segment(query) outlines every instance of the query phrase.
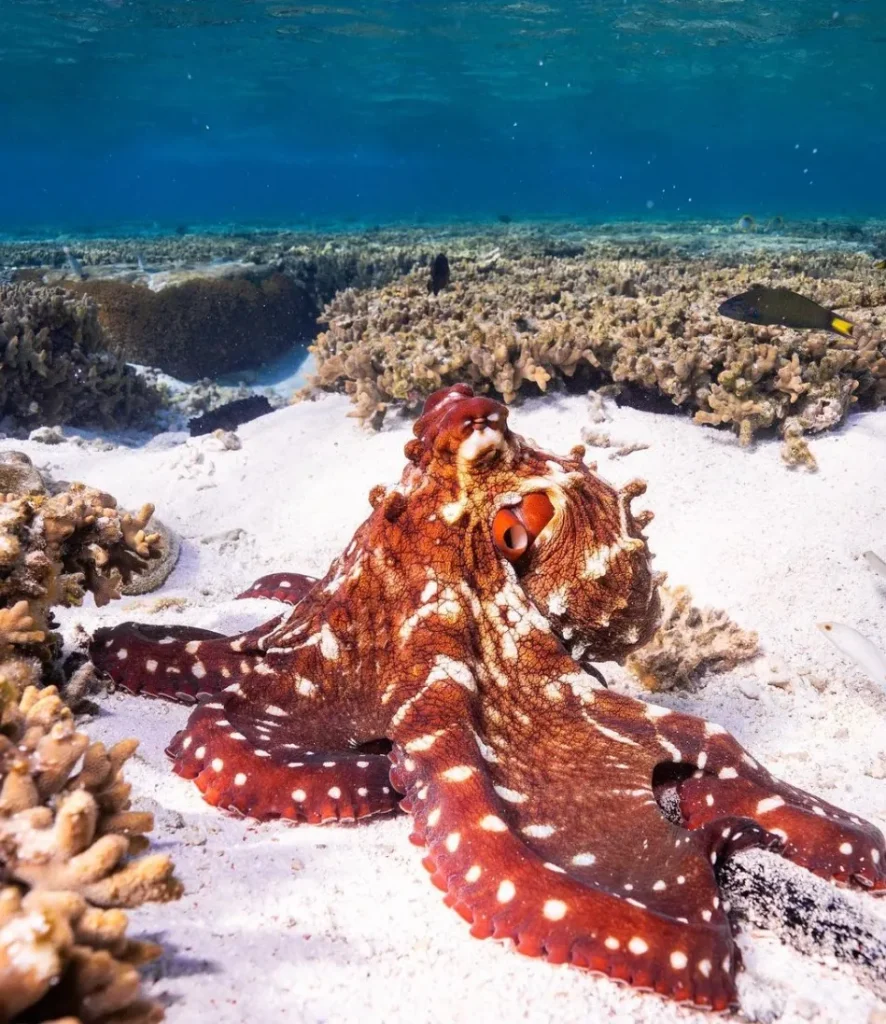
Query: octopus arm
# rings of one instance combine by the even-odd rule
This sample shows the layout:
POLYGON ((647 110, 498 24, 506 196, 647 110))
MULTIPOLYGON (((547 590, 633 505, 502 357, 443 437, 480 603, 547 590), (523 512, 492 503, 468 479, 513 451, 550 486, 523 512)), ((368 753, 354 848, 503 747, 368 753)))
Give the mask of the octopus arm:
POLYGON ((352 821, 395 810, 399 796, 389 782, 389 762, 386 755, 346 747, 315 726, 305 729, 305 720, 310 717, 312 698, 291 699, 286 712, 266 699, 246 695, 228 691, 196 706, 185 728, 174 737, 167 751, 176 773, 195 782, 207 802, 234 813, 265 820, 280 818, 317 824, 335 821, 352 821))
MULTIPOLYGON (((698 876, 707 896, 706 917, 684 918, 652 909, 626 892, 617 895, 573 866, 565 867, 529 841, 511 791, 495 781, 484 745, 479 703, 461 665, 447 675, 439 665, 428 669, 433 682, 407 700, 394 717, 391 783, 406 795, 401 806, 414 816, 413 842, 428 847, 424 863, 449 904, 469 923, 474 937, 510 938, 520 952, 557 963, 568 962, 700 1006, 722 1009, 735 1003, 736 954, 729 922, 718 901, 707 851, 721 849, 725 841, 711 828, 689 838, 704 873, 698 876)), ((748 823, 748 842, 761 843, 766 836, 748 823)), ((622 812, 622 830, 636 834, 636 823, 627 824, 622 812)))
MULTIPOLYGON (((882 833, 873 825, 774 777, 721 726, 697 718, 672 712, 655 719, 656 737, 678 769, 682 765, 684 777, 677 787, 681 814, 685 828, 696 829, 728 815, 752 820, 780 840, 782 856, 825 878, 874 890, 886 890, 886 847, 882 833)), ((600 699, 610 705, 630 700, 608 693, 600 699)))
POLYGON ((277 624, 278 619, 235 637, 230 637, 208 630, 190 627, 138 624, 130 622, 97 630, 90 645, 90 658, 98 671, 110 677, 116 685, 132 693, 184 703, 193 703, 198 699, 219 693, 239 678, 252 672, 263 656, 258 650, 258 640, 277 624))
POLYGON ((292 605, 297 605, 309 594, 318 581, 315 577, 297 573, 277 573, 260 577, 243 592, 237 595, 237 599, 256 598, 269 599, 292 605))

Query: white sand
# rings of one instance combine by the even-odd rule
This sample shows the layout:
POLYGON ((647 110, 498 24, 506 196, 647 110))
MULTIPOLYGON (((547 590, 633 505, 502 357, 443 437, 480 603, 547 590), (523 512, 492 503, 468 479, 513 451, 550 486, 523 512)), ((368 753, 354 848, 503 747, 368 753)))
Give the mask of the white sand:
MULTIPOLYGON (((162 750, 189 710, 121 695, 102 699, 102 715, 88 726, 93 735, 109 741, 135 734, 143 743, 128 771, 137 805, 156 811, 155 846, 172 854, 187 892, 179 904, 145 908, 132 914, 134 932, 158 937, 168 949, 148 988, 167 1003, 170 1023, 252 1021, 347 1022, 574 1021, 662 1022, 710 1019, 575 969, 524 958, 500 943, 475 941, 429 882, 403 816, 357 826, 319 827, 251 823, 230 818, 203 803, 195 787, 171 774, 162 750)), ((691 588, 697 600, 724 607, 743 626, 757 629, 783 688, 770 684, 753 664, 711 679, 698 692, 663 694, 658 702, 720 721, 775 772, 886 828, 886 778, 886 739, 886 699, 814 627, 825 618, 852 624, 886 650, 886 586, 859 556, 871 547, 886 557, 886 413, 856 416, 846 429, 813 442, 820 473, 788 472, 774 443, 742 452, 731 435, 699 428, 684 419, 611 408, 612 422, 594 426, 620 440, 647 440, 651 448, 616 461, 600 451, 600 472, 615 482, 639 475, 650 482, 646 505, 657 513, 649 532, 658 567, 691 588)), ((161 594, 185 597, 187 607, 155 612, 156 595, 63 613, 66 632, 130 618, 193 624, 232 632, 276 614, 279 605, 230 599, 261 573, 288 568, 320 575, 365 516, 370 485, 397 479, 410 426, 401 420, 370 436, 347 417, 344 399, 331 397, 285 409, 240 428, 242 451, 217 451, 208 437, 168 450, 98 452, 72 445, 15 444, 59 479, 79 479, 108 490, 130 508, 149 500, 184 539, 181 563, 161 594)), ((845 966, 817 963, 762 933, 740 937, 747 965, 739 986, 747 1018, 770 1022, 873 1022, 884 1007, 845 966)), ((553 450, 567 451, 591 421, 587 399, 540 400, 512 412, 512 426, 553 450)), ((619 673, 615 686, 632 685, 619 673)))

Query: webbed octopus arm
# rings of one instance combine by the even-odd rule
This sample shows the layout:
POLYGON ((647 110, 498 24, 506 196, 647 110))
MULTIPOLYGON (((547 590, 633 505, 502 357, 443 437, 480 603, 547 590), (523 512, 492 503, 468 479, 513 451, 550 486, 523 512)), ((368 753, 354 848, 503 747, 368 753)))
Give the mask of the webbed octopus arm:
MULTIPOLYGON (((407 795, 401 805, 415 817, 414 842, 428 846, 425 865, 448 902, 470 923, 475 937, 511 938, 521 952, 580 965, 696 1005, 721 1009, 735 1003, 735 974, 739 960, 716 874, 726 856, 750 846, 782 848, 782 854, 828 876, 839 862, 809 862, 769 820, 776 809, 795 816, 793 828, 799 835, 812 824, 814 849, 838 851, 845 843, 866 852, 852 863, 854 880, 883 887, 886 882, 871 860, 884 845, 876 830, 772 778, 718 726, 606 691, 567 656, 556 638, 540 624, 516 638, 518 674, 500 677, 494 702, 485 691, 496 656, 486 647, 482 661, 466 657, 465 638, 442 634, 437 624, 416 632, 409 650, 412 682, 397 691, 389 734, 393 741, 391 782, 407 795), (678 773, 678 820, 669 820, 658 803, 656 777, 660 768, 686 767, 683 754, 713 766, 715 773, 678 773), (709 814, 697 815, 693 785, 702 781, 713 802, 701 801, 709 814), (738 780, 753 788, 753 800, 731 798, 738 780)), ((851 857, 836 853, 844 868, 851 857)))
POLYGON ((266 575, 256 580, 244 591, 237 595, 237 599, 256 598, 273 599, 285 604, 297 605, 307 596, 318 582, 317 578, 303 574, 282 572, 266 575))
POLYGON ((352 744, 330 720, 326 729, 317 720, 317 704, 311 695, 288 696, 286 711, 274 703, 273 689, 258 700, 253 689, 239 685, 237 692, 225 692, 197 706, 184 729, 175 735, 166 752, 172 759, 174 772, 195 782, 207 802, 231 812, 265 820, 279 818, 316 824, 332 821, 352 821, 395 810, 399 796, 390 785, 387 749, 352 744))
POLYGON ((448 904, 470 923, 474 937, 512 938, 520 952, 587 967, 627 982, 703 1006, 723 1008, 734 1002, 735 951, 730 925, 720 901, 711 857, 748 845, 766 845, 773 839, 750 821, 728 817, 691 834, 664 819, 652 793, 650 755, 640 764, 633 750, 623 750, 611 725, 597 725, 591 713, 598 685, 559 649, 553 637, 533 633, 520 639, 521 679, 503 689, 494 714, 480 697, 485 667, 464 661, 464 646, 430 627, 427 636, 417 635, 412 650, 413 680, 392 718, 389 736, 393 741, 391 782, 406 794, 402 806, 414 816, 413 841, 429 848, 424 863, 448 904), (630 819, 634 845, 626 851, 622 837, 624 820, 630 819), (601 759, 576 758, 577 749, 594 750, 605 752, 601 759), (531 722, 544 708, 546 728, 539 732, 531 722), (658 880, 671 879, 670 891, 658 880))

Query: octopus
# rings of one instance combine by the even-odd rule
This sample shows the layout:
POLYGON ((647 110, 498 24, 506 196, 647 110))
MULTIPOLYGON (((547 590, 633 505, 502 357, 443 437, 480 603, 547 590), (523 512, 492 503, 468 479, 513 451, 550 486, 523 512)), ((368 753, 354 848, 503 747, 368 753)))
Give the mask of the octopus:
POLYGON ((581 445, 564 457, 543 450, 510 430, 506 406, 458 384, 431 395, 415 425, 400 483, 370 491, 371 513, 321 580, 290 572, 262 578, 242 595, 286 601, 287 613, 235 637, 195 628, 123 624, 94 633, 92 661, 125 690, 194 704, 189 720, 167 748, 176 774, 194 781, 208 803, 239 815, 313 823, 354 821, 403 809, 412 817, 411 841, 426 848, 425 868, 476 937, 511 939, 520 953, 579 966, 695 1006, 720 1010, 735 1006, 739 954, 717 876, 725 858, 748 846, 766 847, 827 880, 872 891, 886 889, 884 836, 869 823, 775 778, 720 725, 609 690, 595 665, 623 659, 653 636, 659 617, 658 585, 644 531, 652 513, 631 511, 646 486, 638 480, 616 490, 586 465, 581 445))

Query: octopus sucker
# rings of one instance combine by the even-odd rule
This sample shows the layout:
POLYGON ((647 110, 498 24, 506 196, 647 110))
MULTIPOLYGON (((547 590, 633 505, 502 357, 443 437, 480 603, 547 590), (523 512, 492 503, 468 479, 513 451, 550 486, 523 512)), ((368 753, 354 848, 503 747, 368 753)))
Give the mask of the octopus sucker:
POLYGON ((96 632, 90 652, 97 667, 131 692, 197 702, 189 721, 168 747, 176 773, 194 781, 208 802, 236 814, 317 823, 364 818, 402 808, 414 819, 410 841, 424 848, 430 878, 478 937, 508 938, 521 953, 589 969, 681 1002, 721 1010, 735 1005, 739 957, 717 877, 725 860, 746 847, 767 848, 822 877, 874 892, 886 889, 886 845, 876 827, 775 779, 718 724, 650 705, 596 685, 593 663, 623 660, 652 637, 660 618, 659 582, 642 529, 651 519, 629 507, 645 488, 638 480, 617 491, 583 463, 576 448, 566 458, 540 449, 511 431, 507 407, 458 384, 429 397, 406 448, 407 466, 398 485, 372 489, 369 515, 320 581, 293 572, 263 577, 241 596, 275 598, 290 605, 285 615, 235 638, 199 630, 125 625, 96 632))

